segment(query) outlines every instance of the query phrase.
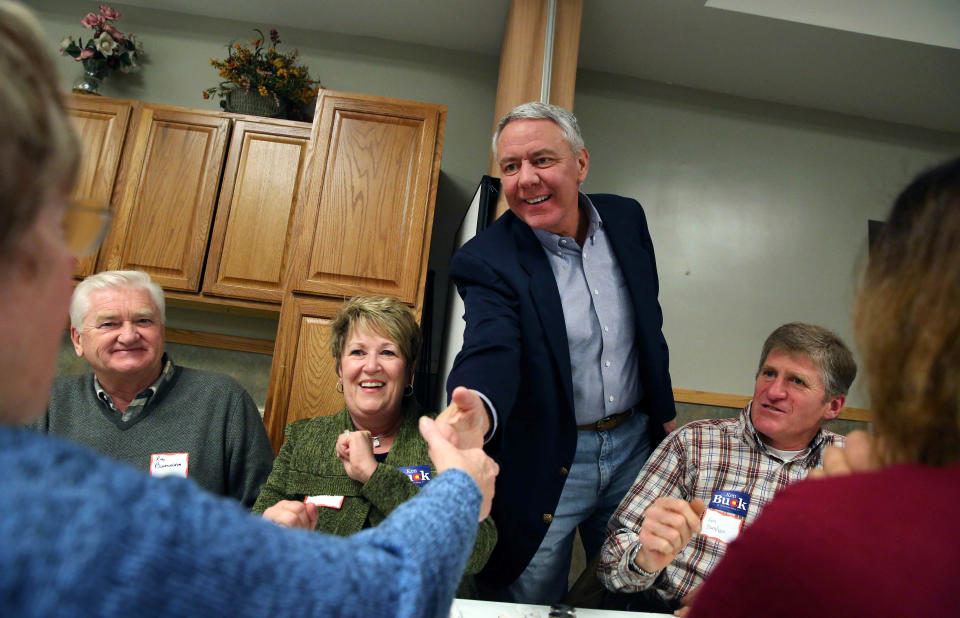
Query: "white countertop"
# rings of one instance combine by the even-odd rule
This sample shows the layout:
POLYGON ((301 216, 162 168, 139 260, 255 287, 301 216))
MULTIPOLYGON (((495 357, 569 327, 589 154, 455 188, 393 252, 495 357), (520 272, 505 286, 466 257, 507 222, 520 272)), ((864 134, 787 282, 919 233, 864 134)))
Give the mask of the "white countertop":
MULTIPOLYGON (((550 607, 541 605, 532 605, 460 599, 454 599, 450 613, 450 618, 548 618, 550 607)), ((664 614, 641 612, 634 612, 577 608, 575 618, 663 618, 664 614)))

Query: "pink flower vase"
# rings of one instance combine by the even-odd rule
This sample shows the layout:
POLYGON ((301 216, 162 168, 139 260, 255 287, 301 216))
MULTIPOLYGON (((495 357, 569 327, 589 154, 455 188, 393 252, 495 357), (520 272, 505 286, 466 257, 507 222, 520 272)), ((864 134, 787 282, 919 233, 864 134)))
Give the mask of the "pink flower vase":
POLYGON ((83 66, 84 72, 83 76, 79 78, 73 87, 73 92, 82 94, 99 95, 98 90, 102 82, 110 73, 110 68, 105 59, 101 58, 86 58, 81 61, 83 66))

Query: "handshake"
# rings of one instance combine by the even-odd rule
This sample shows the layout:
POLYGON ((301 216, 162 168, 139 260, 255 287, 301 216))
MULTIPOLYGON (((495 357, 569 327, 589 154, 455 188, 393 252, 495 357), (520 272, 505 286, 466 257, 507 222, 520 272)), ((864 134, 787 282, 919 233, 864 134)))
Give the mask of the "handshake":
POLYGON ((489 419, 481 398, 474 391, 458 386, 453 392, 450 405, 434 420, 427 417, 421 417, 419 423, 420 432, 428 444, 430 457, 439 473, 450 468, 461 469, 472 477, 477 484, 483 496, 479 517, 480 522, 489 515, 494 492, 494 486, 499 467, 482 449, 484 436, 489 429, 489 419))

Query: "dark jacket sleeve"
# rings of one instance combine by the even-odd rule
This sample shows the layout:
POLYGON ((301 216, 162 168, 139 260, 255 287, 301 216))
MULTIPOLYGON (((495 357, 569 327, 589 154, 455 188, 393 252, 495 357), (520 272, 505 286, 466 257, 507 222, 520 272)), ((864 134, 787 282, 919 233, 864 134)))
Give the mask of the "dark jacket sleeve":
POLYGON ((456 386, 463 386, 476 390, 488 397, 496 410, 499 428, 506 423, 516 400, 521 378, 522 341, 519 302, 514 291, 487 263, 465 250, 461 250, 455 255, 451 264, 451 276, 465 305, 463 345, 455 360, 447 381, 448 398, 456 386))

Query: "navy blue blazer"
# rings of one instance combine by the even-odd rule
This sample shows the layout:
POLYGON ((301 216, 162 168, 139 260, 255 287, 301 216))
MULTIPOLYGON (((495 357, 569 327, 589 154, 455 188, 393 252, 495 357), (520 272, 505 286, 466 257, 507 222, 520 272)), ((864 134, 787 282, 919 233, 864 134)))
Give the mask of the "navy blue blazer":
MULTIPOLYGON (((500 540, 480 577, 490 586, 501 587, 514 582, 541 544, 558 501, 575 453, 577 434, 569 353, 564 318, 556 280, 540 242, 527 224, 508 211, 486 230, 464 245, 452 258, 451 275, 465 304, 464 343, 447 380, 448 395, 457 385, 474 389, 487 395, 498 413, 498 430, 485 448, 500 464, 492 513, 500 540)), ((662 333, 662 313, 658 301, 658 280, 653 247, 642 206, 634 200, 613 195, 589 195, 600 216, 633 301, 640 376, 653 448, 665 437, 663 423, 676 417, 668 366, 668 349, 662 333)))

